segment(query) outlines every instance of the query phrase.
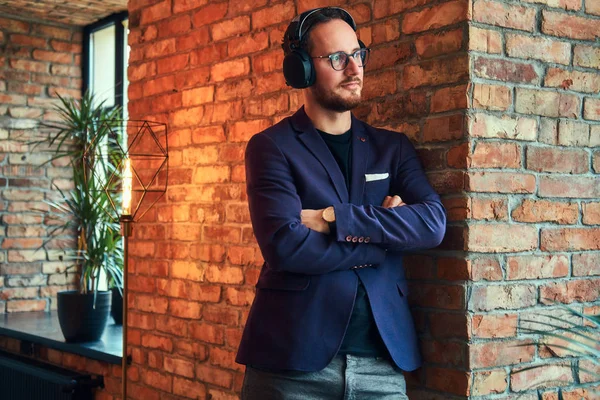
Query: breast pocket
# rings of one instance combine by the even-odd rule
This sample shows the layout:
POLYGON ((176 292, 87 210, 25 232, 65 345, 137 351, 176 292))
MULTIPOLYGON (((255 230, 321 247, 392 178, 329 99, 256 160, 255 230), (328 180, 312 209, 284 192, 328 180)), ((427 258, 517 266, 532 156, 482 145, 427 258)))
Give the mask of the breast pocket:
POLYGON ((388 174, 366 174, 365 179, 366 180, 365 185, 364 195, 365 199, 365 204, 380 206, 383 202, 384 198, 389 194, 390 186, 390 178, 388 174))

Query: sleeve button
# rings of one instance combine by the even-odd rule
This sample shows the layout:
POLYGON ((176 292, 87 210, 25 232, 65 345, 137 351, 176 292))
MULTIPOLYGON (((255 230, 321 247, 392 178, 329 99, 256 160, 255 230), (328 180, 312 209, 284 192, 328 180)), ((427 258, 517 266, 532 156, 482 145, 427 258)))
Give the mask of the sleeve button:
POLYGON ((371 239, 370 237, 366 237, 364 240, 364 243, 368 243, 372 240, 371 239))
POLYGON ((364 237, 359 237, 358 240, 359 243, 363 243, 364 241, 364 237))
POLYGON ((347 235, 349 236, 345 236, 347 237, 345 238, 347 242, 348 242, 352 241, 352 237, 351 235, 347 235))
POLYGON ((352 239, 352 242, 355 243, 358 241, 358 237, 354 236, 352 239))

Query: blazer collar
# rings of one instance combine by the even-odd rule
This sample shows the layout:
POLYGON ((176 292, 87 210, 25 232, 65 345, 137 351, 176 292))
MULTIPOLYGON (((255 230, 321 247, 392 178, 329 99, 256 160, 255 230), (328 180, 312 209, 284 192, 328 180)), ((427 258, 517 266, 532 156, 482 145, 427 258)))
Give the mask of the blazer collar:
POLYGON ((312 122, 305 113, 303 105, 291 118, 291 124, 294 130, 298 131, 298 137, 320 162, 327 171, 339 197, 342 203, 348 203, 361 204, 363 195, 365 180, 365 175, 368 153, 368 141, 369 137, 363 122, 352 116, 352 175, 350 180, 351 184, 350 193, 348 192, 343 175, 333 156, 324 141, 318 133, 312 122))

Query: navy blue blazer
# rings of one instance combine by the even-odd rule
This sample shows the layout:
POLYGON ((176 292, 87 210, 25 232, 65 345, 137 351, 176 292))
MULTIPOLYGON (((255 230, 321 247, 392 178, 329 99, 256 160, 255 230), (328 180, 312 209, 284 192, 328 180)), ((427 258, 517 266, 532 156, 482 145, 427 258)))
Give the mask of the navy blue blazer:
POLYGON ((307 371, 317 371, 327 366, 340 347, 353 309, 359 274, 368 295, 376 324, 394 362, 399 368, 409 371, 418 368, 421 362, 415 329, 407 302, 408 289, 402 264, 403 253, 410 250, 432 248, 440 243, 445 232, 445 211, 438 196, 428 182, 412 145, 404 134, 375 128, 352 116, 352 174, 349 194, 343 175, 330 151, 301 107, 294 115, 250 138, 246 152, 247 188, 250 212, 254 232, 265 261, 256 286, 256 295, 247 320, 237 356, 236 362, 262 368, 307 371), (334 205, 336 218, 335 235, 323 234, 309 229, 301 223, 301 209, 321 209, 334 205), (388 209, 381 207, 385 196, 398 194, 407 205, 388 209))

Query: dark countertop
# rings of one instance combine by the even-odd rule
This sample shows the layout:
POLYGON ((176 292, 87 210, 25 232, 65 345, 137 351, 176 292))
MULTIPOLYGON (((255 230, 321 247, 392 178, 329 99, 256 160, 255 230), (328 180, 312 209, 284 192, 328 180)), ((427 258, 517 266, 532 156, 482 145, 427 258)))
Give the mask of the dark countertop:
POLYGON ((42 345, 50 348, 83 356, 89 358, 119 365, 122 363, 122 326, 114 324, 113 320, 109 317, 109 322, 100 341, 76 343, 66 342, 61 331, 56 311, 50 312, 27 312, 0 314, 0 336, 5 336, 42 345))

